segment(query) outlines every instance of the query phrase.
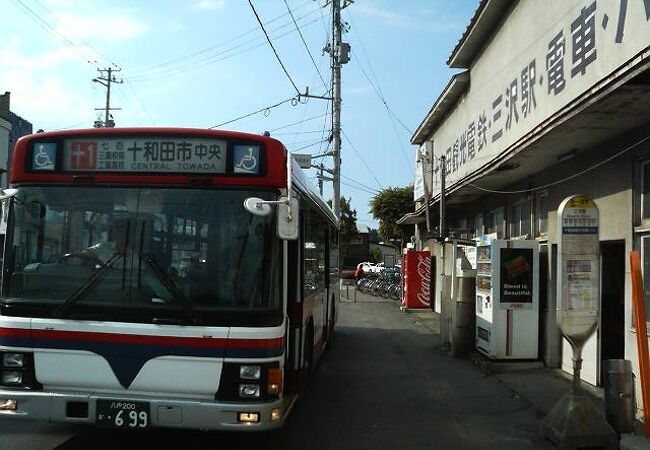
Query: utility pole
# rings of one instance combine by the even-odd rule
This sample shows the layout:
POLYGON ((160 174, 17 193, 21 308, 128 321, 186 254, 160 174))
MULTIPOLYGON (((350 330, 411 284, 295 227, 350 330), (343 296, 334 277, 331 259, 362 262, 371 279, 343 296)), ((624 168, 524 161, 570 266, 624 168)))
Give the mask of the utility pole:
POLYGON ((104 121, 103 125, 100 120, 95 122, 95 127, 114 127, 115 125, 114 121, 110 119, 110 110, 120 110, 121 108, 110 108, 111 83, 122 84, 124 80, 117 80, 112 73, 121 71, 121 69, 114 69, 110 67, 106 69, 96 69, 101 73, 98 77, 93 79, 93 81, 103 85, 107 88, 106 93, 106 102, 104 108, 95 108, 95 110, 104 110, 104 121), (103 75, 107 72, 107 76, 103 75))
POLYGON ((333 46, 330 53, 332 58, 333 102, 332 108, 333 114, 332 118, 333 122, 332 130, 334 146, 333 153, 334 162, 333 167, 333 197, 332 201, 334 214, 338 217, 340 216, 340 190, 341 168, 341 131, 340 127, 341 109, 341 66, 349 61, 350 44, 342 42, 341 10, 353 3, 353 0, 343 0, 343 6, 341 6, 341 0, 331 0, 332 6, 332 14, 333 46))
POLYGON ((319 174, 317 175, 319 187, 320 194, 321 198, 323 194, 323 182, 326 181, 333 181, 334 179, 333 177, 329 177, 323 174, 326 172, 333 175, 335 171, 325 168, 325 167, 323 163, 318 164, 320 165, 312 165, 311 167, 319 170, 319 174))

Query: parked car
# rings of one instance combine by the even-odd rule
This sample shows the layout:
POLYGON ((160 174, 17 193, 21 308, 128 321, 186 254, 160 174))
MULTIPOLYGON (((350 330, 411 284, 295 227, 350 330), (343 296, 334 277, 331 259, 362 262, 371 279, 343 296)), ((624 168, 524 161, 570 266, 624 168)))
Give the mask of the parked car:
POLYGON ((374 263, 370 262, 362 262, 357 265, 357 268, 362 268, 365 274, 376 274, 380 273, 383 268, 374 263))

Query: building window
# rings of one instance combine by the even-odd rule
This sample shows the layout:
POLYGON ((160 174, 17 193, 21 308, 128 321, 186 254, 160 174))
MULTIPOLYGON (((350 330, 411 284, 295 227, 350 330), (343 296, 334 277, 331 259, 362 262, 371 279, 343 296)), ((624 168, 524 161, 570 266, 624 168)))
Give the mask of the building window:
POLYGON ((526 199, 511 206, 508 220, 509 230, 509 238, 520 238, 524 239, 529 237, 531 233, 531 203, 530 199, 526 199))
POLYGON ((538 193, 536 199, 536 215, 535 213, 536 220, 536 237, 546 237, 548 234, 548 213, 549 209, 548 200, 548 191, 543 191, 538 193))
POLYGON ((504 210, 503 206, 492 211, 488 214, 486 226, 487 226, 487 234, 496 234, 497 238, 503 238, 503 230, 504 210))
POLYGON ((650 218, 650 161, 644 161, 641 166, 641 220, 650 218))
POLYGON ((482 213, 475 215, 474 228, 475 228, 474 232, 474 236, 477 237, 482 236, 484 233, 484 220, 483 215, 482 213))

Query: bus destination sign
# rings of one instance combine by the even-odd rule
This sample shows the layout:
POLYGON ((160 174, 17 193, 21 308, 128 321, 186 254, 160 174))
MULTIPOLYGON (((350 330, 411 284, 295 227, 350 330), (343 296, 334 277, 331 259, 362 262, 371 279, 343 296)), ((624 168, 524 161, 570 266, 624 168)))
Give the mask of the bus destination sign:
MULTIPOLYGON (((83 138, 64 140, 62 167, 63 171, 88 172, 179 173, 226 174, 226 160, 227 142, 223 140, 199 138, 183 138, 153 137, 121 138, 83 138)), ((33 157, 33 167, 38 166, 36 144, 33 157)))

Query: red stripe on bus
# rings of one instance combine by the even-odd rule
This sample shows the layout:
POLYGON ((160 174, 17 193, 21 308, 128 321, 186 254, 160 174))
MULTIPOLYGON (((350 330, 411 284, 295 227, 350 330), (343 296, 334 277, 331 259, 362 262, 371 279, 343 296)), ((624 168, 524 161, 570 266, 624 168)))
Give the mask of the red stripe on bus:
POLYGON ((172 346, 182 346, 216 348, 234 347, 243 348, 271 348, 283 345, 284 337, 261 339, 246 339, 208 338, 173 336, 161 336, 126 334, 71 331, 49 330, 34 330, 14 328, 0 328, 0 336, 18 338, 88 341, 129 344, 172 346))
POLYGON ((15 328, 0 328, 0 337, 26 338, 31 338, 31 330, 27 329, 15 328))

